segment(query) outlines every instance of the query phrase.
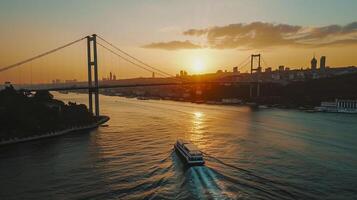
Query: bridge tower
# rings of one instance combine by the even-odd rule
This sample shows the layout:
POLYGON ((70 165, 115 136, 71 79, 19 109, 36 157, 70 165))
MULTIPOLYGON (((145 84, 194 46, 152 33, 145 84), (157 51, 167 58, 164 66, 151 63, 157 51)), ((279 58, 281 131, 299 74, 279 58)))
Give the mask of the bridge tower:
POLYGON ((256 72, 257 76, 257 97, 261 96, 260 95, 260 72, 262 71, 261 66, 261 54, 252 54, 251 57, 251 77, 250 92, 250 96, 252 99, 253 95, 253 72, 256 72), (258 61, 258 65, 255 69, 254 66, 254 62, 256 59, 257 57, 258 61))
POLYGON ((93 93, 94 95, 95 116, 99 117, 99 91, 98 86, 99 88, 98 81, 98 68, 97 53, 97 49, 96 34, 94 34, 90 36, 87 36, 87 46, 88 66, 88 85, 89 105, 89 110, 93 115, 93 93), (93 84, 93 80, 92 75, 94 75, 94 82, 93 84))

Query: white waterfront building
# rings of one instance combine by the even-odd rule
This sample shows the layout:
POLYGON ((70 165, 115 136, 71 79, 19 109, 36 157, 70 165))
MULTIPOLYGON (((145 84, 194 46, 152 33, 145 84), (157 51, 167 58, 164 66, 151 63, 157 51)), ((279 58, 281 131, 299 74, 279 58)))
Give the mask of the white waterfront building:
POLYGON ((323 112, 332 112, 351 113, 357 113, 357 100, 349 100, 341 99, 337 99, 333 102, 321 102, 321 106, 320 107, 316 107, 316 110, 323 112))

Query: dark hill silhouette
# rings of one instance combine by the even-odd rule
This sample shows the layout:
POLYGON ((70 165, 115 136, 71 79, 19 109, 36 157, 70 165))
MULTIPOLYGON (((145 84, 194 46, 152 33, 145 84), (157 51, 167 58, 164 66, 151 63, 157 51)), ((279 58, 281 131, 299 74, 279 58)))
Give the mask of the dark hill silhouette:
POLYGON ((97 119, 90 113, 88 111, 86 106, 82 104, 70 103, 67 105, 63 102, 52 98, 54 96, 47 91, 36 92, 34 95, 25 91, 16 91, 11 85, 0 91, 0 119, 1 123, 0 130, 0 140, 3 140, 16 137, 21 138, 36 135, 40 135, 52 131, 64 129, 72 126, 87 125, 96 122, 97 119))

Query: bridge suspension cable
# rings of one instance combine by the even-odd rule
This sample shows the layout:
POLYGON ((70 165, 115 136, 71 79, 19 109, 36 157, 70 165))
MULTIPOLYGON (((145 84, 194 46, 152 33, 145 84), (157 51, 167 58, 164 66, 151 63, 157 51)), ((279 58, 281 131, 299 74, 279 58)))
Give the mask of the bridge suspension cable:
POLYGON ((250 56, 247 56, 249 57, 245 57, 247 58, 241 62, 238 66, 239 69, 242 65, 243 67, 248 60, 249 62, 250 56))
POLYGON ((174 77, 173 75, 165 72, 144 62, 137 58, 133 56, 121 49, 116 46, 112 43, 108 41, 101 37, 102 36, 97 35, 98 38, 114 48, 115 49, 129 57, 143 65, 157 71, 158 72, 162 73, 160 74, 166 74, 164 75, 174 77))
POLYGON ((250 62, 250 57, 249 55, 246 59, 241 62, 238 66, 238 70, 241 70, 247 67, 247 64, 251 63, 250 62))
POLYGON ((132 64, 137 66, 138 67, 143 69, 149 72, 156 72, 154 71, 149 69, 130 60, 117 53, 111 49, 102 44, 97 41, 97 44, 106 50, 110 52, 124 60, 132 64))
POLYGON ((162 77, 172 79, 181 82, 185 82, 185 80, 179 78, 173 77, 175 76, 170 75, 167 73, 163 72, 160 70, 156 69, 157 71, 152 70, 154 69, 149 69, 148 67, 144 66, 141 64, 135 62, 121 55, 117 52, 116 52, 110 48, 109 48, 101 43, 97 41, 97 45, 103 48, 111 53, 128 62, 134 65, 147 71, 152 73, 156 73, 162 76, 162 77))
POLYGON ((20 66, 24 64, 35 60, 53 53, 65 48, 83 40, 87 38, 85 37, 78 39, 66 44, 51 50, 45 52, 35 56, 19 62, 0 68, 0 72, 2 72, 16 67, 20 66))
POLYGON ((267 69, 268 65, 263 56, 261 56, 263 64, 264 64, 267 69))

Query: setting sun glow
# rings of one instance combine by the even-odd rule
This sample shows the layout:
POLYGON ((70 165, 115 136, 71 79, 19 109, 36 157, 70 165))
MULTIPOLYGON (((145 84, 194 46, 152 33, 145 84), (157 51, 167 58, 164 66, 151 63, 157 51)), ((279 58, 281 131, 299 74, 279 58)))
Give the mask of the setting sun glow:
POLYGON ((193 66, 193 71, 196 73, 201 73, 203 72, 205 68, 205 63, 201 60, 203 59, 196 58, 198 59, 195 59, 193 66))

